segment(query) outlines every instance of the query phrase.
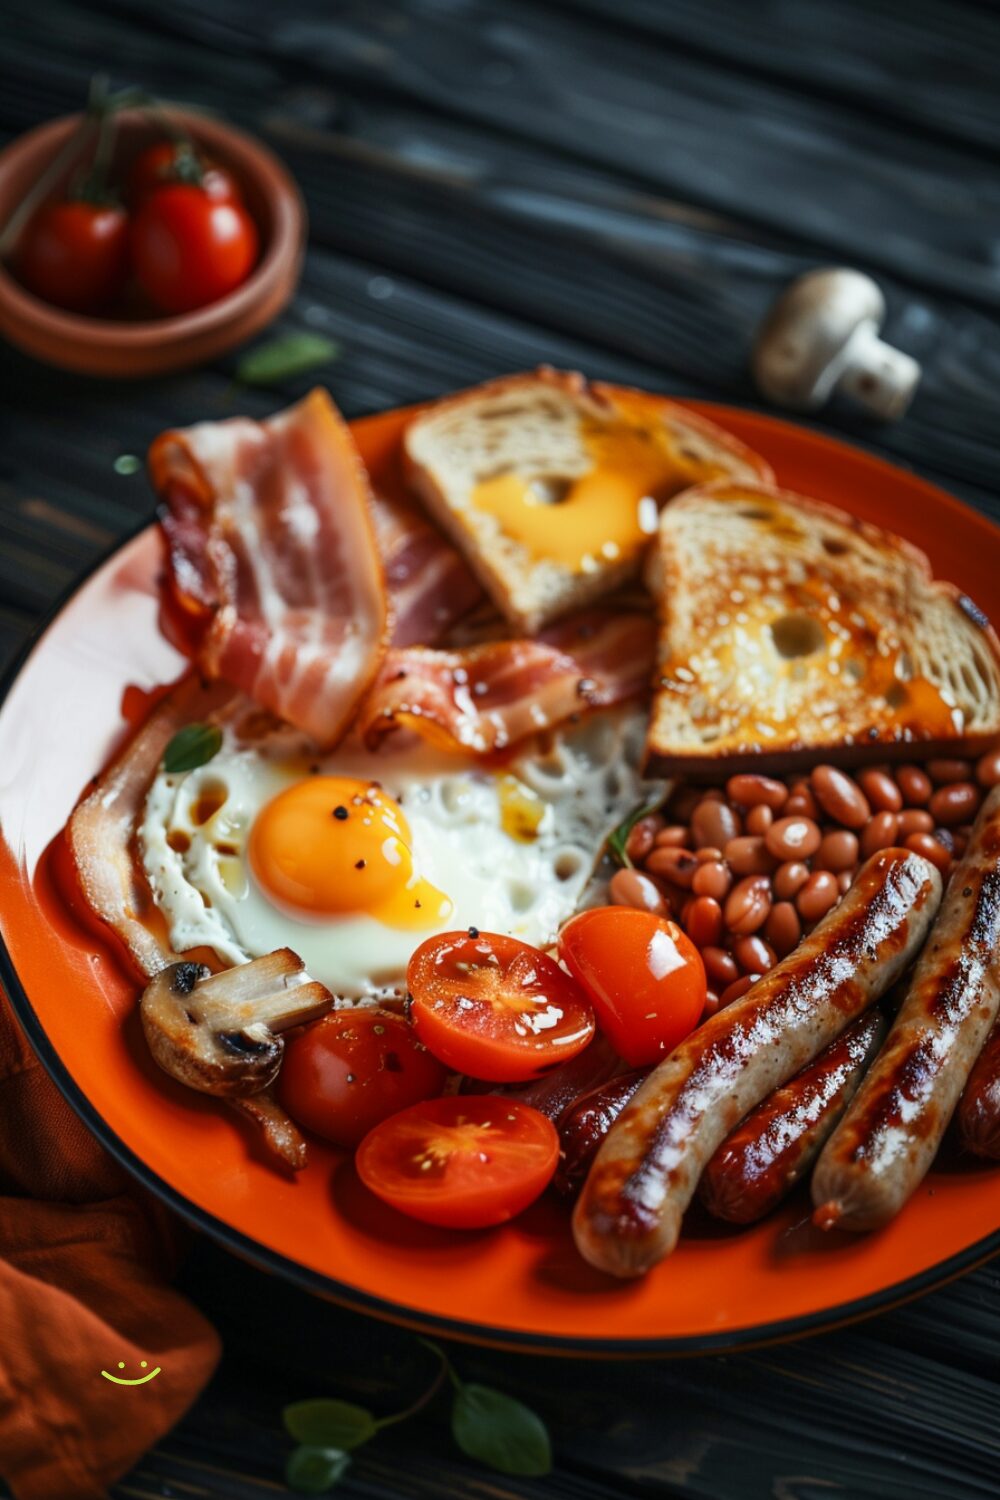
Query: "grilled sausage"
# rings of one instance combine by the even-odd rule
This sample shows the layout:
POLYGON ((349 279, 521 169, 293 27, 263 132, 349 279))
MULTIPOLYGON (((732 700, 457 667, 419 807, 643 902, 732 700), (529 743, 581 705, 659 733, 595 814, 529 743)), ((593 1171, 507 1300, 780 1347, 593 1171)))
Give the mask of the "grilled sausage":
POLYGON ((1000 1160, 1000 1020, 994 1025, 983 1050, 972 1071, 958 1106, 958 1122, 960 1138, 966 1149, 977 1156, 992 1160, 1000 1160))
POLYGON ((933 1159, 965 1083, 1000 1009, 1000 788, 994 788, 983 805, 963 857, 955 869, 930 938, 916 966, 908 992, 886 1042, 843 1119, 823 1149, 814 1173, 812 1187, 816 1225, 862 1231, 881 1227, 895 1215, 921 1182, 933 1159))
POLYGON ((798 1075, 759 1105, 721 1145, 706 1167, 699 1188, 700 1199, 713 1216, 739 1225, 758 1221, 777 1206, 807 1172, 848 1105, 886 1033, 888 1023, 877 1008, 853 1024, 798 1075))
POLYGON ((675 1247, 682 1217, 705 1165, 739 1120, 814 1058, 895 980, 924 940, 940 901, 941 877, 929 862, 908 850, 888 849, 871 856, 844 898, 789 955, 746 993, 697 1029, 651 1075, 617 1119, 598 1153, 572 1218, 576 1243, 586 1261, 622 1278, 642 1274, 675 1247))
POLYGON ((576 1195, 603 1140, 621 1111, 633 1096, 649 1072, 648 1068, 622 1074, 585 1092, 562 1115, 558 1123, 560 1146, 559 1161, 553 1182, 554 1189, 562 1196, 569 1197, 576 1195))

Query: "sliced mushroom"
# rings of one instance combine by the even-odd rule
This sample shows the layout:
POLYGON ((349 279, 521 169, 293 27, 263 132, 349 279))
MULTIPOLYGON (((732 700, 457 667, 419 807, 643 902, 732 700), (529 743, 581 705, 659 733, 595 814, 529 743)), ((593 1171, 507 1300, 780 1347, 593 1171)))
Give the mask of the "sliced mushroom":
POLYGON ((248 1096, 271 1086, 279 1070, 285 1044, 278 1033, 323 1015, 332 1006, 332 996, 324 986, 314 981, 300 982, 304 964, 291 950, 285 948, 214 975, 203 965, 183 960, 160 971, 145 989, 139 1006, 144 1032, 153 1056, 162 1069, 188 1087, 222 1097, 248 1096))

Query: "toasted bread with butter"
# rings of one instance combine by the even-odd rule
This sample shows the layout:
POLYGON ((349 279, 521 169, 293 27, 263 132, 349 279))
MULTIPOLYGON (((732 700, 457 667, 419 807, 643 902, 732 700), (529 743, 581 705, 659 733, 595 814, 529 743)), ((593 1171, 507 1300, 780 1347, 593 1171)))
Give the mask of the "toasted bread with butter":
POLYGON ((587 604, 638 572, 664 500, 690 485, 721 476, 750 481, 773 478, 764 460, 712 423, 665 398, 613 386, 585 383, 583 376, 545 370, 503 378, 434 404, 408 424, 403 443, 407 478, 436 522, 451 536, 498 607, 519 630, 532 635, 546 622, 587 604))
POLYGON ((737 485, 722 481, 689 490, 665 507, 646 574, 660 617, 658 676, 647 746, 647 768, 653 772, 719 773, 720 769, 783 769, 805 756, 847 764, 925 753, 976 754, 1000 738, 1000 645, 985 615, 953 585, 933 580, 927 556, 901 539, 826 504, 769 486, 737 485))

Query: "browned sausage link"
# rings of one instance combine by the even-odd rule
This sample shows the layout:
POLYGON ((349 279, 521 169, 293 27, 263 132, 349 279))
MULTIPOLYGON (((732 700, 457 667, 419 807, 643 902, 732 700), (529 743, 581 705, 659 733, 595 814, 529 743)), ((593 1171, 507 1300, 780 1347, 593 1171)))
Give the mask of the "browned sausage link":
POLYGON ((619 1277, 640 1275, 675 1247, 682 1218, 705 1164, 740 1119, 815 1057, 895 980, 923 942, 940 900, 941 877, 929 862, 909 851, 891 848, 871 856, 842 902, 819 923, 794 952, 763 977, 750 991, 699 1027, 651 1075, 619 1117, 600 1148, 573 1216, 575 1241, 585 1260, 619 1277))
POLYGON ((714 1217, 738 1224, 754 1223, 776 1207, 808 1170, 846 1108, 885 1035, 888 1023, 877 1008, 862 1017, 822 1052, 815 1061, 757 1107, 723 1143, 710 1160, 700 1182, 699 1197, 714 1217))
POLYGON ((962 1144, 974 1155, 992 1160, 1000 1160, 1000 1020, 994 1025, 986 1044, 971 1074, 958 1106, 958 1124, 962 1144))
POLYGON ((961 1091, 1000 1009, 1000 787, 988 796, 974 827, 966 853, 954 871, 932 934, 915 968, 909 990, 885 1044, 838 1127, 824 1148, 813 1175, 812 1192, 817 1225, 861 1231, 881 1227, 897 1213, 923 1178, 937 1150, 961 1091))
POLYGON ((615 1120, 648 1074, 649 1069, 642 1069, 621 1075, 586 1092, 562 1115, 558 1125, 560 1154, 553 1185, 558 1194, 566 1197, 575 1196, 583 1182, 599 1147, 615 1120))

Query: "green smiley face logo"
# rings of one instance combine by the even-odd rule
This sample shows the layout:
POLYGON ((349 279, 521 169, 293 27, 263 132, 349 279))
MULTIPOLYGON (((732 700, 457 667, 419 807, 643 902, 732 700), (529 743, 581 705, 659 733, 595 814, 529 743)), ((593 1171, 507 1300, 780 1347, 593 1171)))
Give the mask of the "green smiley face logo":
MULTIPOLYGON (((127 1379, 113 1375, 106 1370, 101 1369, 102 1376, 113 1383, 124 1386, 137 1386, 147 1383, 161 1372, 161 1367, 157 1366, 141 1377, 134 1379, 127 1379)), ((118 1370, 125 1370, 125 1361, 118 1361, 118 1370)), ((147 1361, 143 1360, 140 1363, 140 1368, 147 1369, 147 1361)))

